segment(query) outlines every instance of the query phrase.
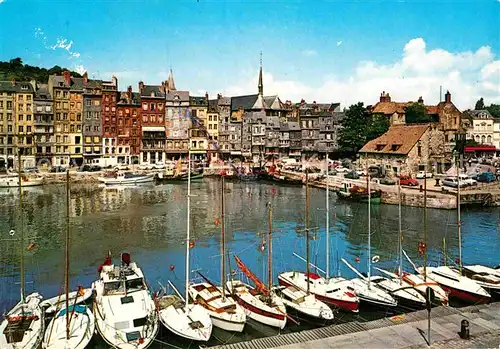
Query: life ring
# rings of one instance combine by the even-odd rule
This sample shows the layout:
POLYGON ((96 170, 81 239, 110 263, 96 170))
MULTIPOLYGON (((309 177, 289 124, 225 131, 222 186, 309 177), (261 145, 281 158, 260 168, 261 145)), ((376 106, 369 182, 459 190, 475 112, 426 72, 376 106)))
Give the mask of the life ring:
POLYGON ((381 258, 377 255, 376 255, 372 257, 372 263, 377 263, 380 259, 381 258))
POLYGON ((15 230, 13 229, 12 229, 9 231, 9 235, 12 236, 16 235, 15 234, 15 230))

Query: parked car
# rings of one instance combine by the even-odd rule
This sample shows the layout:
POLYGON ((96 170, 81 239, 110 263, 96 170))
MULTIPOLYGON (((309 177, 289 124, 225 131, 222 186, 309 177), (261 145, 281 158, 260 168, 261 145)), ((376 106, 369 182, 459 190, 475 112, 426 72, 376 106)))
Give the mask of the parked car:
POLYGON ((367 174, 366 170, 362 170, 363 169, 359 170, 356 170, 357 174, 360 176, 366 176, 367 174))
POLYGON ((147 170, 154 169, 154 165, 153 164, 145 163, 140 165, 139 164, 139 169, 142 170, 147 170))
POLYGON ((83 165, 76 171, 81 172, 90 172, 91 170, 91 165, 86 164, 84 165, 83 165))
POLYGON ((484 173, 477 174, 473 176, 472 175, 472 179, 478 181, 476 182, 488 183, 496 181, 496 176, 494 173, 490 172, 482 172, 484 173))
POLYGON ((344 178, 353 179, 359 179, 359 177, 360 177, 356 171, 351 171, 349 172, 348 172, 344 174, 344 178))
POLYGON ((380 184, 389 185, 395 185, 396 183, 396 181, 390 178, 381 178, 380 180, 380 184))
POLYGON ((419 171, 416 176, 416 178, 420 179, 427 178, 431 178, 433 177, 433 173, 431 172, 419 171))
POLYGON ((465 174, 461 174, 459 175, 460 179, 460 183, 462 184, 462 183, 466 186, 472 186, 477 185, 477 181, 474 179, 465 174))
POLYGON ((54 173, 59 172, 66 172, 66 168, 62 166, 53 166, 50 170, 50 172, 54 173))
POLYGON ((337 166, 339 167, 335 167, 335 171, 339 173, 343 173, 348 171, 350 170, 346 168, 341 166, 337 166))
POLYGON ((414 178, 402 176, 401 178, 400 176, 400 183, 401 185, 410 186, 418 186, 419 184, 419 182, 414 178))
POLYGON ((458 187, 458 181, 456 177, 445 177, 442 181, 442 185, 445 186, 456 188, 458 187))
POLYGON ((24 168, 23 171, 27 173, 38 173, 40 172, 38 168, 36 167, 27 167, 29 168, 24 168))
POLYGON ((102 170, 101 166, 97 165, 92 165, 90 169, 91 172, 97 172, 102 170))

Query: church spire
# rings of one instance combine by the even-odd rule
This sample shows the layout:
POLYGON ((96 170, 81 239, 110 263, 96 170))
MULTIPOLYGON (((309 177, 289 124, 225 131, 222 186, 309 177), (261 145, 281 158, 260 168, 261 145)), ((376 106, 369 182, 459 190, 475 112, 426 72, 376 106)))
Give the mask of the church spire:
POLYGON ((167 86, 168 90, 172 90, 174 91, 176 90, 175 85, 173 73, 172 68, 170 68, 170 71, 168 79, 167 86))
POLYGON ((258 87, 258 91, 259 95, 263 96, 263 87, 262 64, 262 50, 260 53, 260 65, 259 76, 258 87))

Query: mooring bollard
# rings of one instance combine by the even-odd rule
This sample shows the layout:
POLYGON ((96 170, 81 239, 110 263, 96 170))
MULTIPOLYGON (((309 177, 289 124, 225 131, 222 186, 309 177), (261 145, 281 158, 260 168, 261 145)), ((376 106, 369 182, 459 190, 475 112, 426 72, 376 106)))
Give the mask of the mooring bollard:
POLYGON ((469 322, 465 319, 461 321, 461 330, 459 334, 460 338, 465 339, 469 339, 470 337, 469 322))

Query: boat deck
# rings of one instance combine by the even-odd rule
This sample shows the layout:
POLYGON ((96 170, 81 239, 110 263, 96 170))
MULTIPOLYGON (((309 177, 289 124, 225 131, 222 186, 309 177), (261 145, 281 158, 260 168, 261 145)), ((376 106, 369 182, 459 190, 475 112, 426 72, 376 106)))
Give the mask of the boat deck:
MULTIPOLYGON (((427 309, 419 311, 363 323, 355 321, 331 326, 282 335, 215 347, 222 349, 243 349, 266 348, 298 349, 315 348, 414 348, 427 347, 426 341, 427 331, 427 309)), ((480 340, 487 340, 497 347, 500 343, 500 302, 494 303, 463 308, 441 307, 433 308, 431 314, 431 343, 436 343, 437 347, 448 347, 450 341, 457 341, 466 343, 465 347, 469 348, 475 339, 481 348, 480 340), (461 340, 457 334, 460 330, 460 324, 463 319, 469 320, 471 341, 461 340)))

